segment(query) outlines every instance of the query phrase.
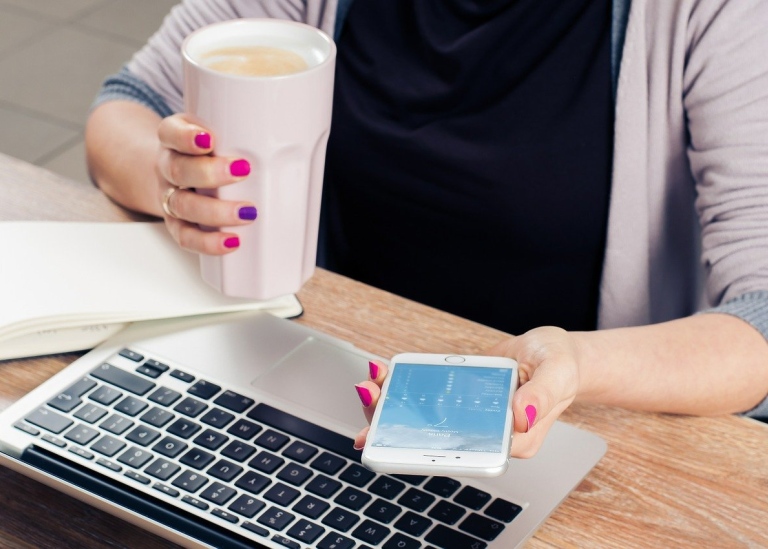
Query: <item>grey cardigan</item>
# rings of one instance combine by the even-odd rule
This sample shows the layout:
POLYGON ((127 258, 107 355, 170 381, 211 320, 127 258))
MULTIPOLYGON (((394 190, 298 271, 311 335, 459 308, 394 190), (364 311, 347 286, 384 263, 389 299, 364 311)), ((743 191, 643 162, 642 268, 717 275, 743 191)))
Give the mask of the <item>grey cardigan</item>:
MULTIPOLYGON (((700 311, 726 312, 744 319, 768 338, 768 31, 768 2, 757 0, 631 0, 613 0, 612 60, 615 97, 614 159, 605 258, 600 291, 599 328, 644 325, 687 316, 700 311)), ((207 23, 243 17, 274 17, 307 22, 337 37, 352 0, 187 0, 173 9, 161 28, 131 60, 120 74, 107 80, 96 103, 114 99, 132 99, 146 104, 163 116, 182 110, 182 72, 179 48, 187 33, 207 23)), ((768 416, 768 397, 748 415, 768 416)))

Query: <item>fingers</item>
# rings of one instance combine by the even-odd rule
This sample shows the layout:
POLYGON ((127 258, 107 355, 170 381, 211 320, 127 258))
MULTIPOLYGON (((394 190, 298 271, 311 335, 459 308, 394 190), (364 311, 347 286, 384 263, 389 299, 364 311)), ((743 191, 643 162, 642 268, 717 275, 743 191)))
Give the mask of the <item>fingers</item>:
MULTIPOLYGON (((369 361, 369 379, 354 386, 362 405, 365 417, 368 423, 371 422, 381 393, 381 389, 388 372, 386 365, 380 361, 369 361)), ((356 436, 354 445, 355 449, 361 450, 364 447, 369 429, 367 426, 356 436)))

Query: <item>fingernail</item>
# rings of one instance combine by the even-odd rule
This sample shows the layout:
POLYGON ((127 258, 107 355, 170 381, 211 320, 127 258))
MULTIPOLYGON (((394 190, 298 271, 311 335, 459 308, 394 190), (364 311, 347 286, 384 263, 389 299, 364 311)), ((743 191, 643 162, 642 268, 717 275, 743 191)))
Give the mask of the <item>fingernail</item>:
POLYGON ((379 372, 379 368, 378 365, 372 362, 369 362, 369 371, 370 379, 372 380, 376 380, 378 376, 379 372))
POLYGON ((353 444, 353 449, 357 451, 360 451, 364 449, 364 446, 362 446, 358 447, 357 445, 353 444))
POLYGON ((528 405, 525 409, 525 413, 527 418, 528 424, 527 430, 526 432, 530 430, 533 425, 534 425, 537 414, 536 408, 532 405, 528 405))
POLYGON ((233 161, 230 165, 230 174, 236 177, 241 177, 249 175, 250 171, 250 165, 248 161, 243 159, 233 161))
POLYGON ((251 206, 240 207, 238 214, 239 218, 243 220, 255 220, 257 217, 257 211, 255 207, 251 206))
POLYGON ((364 407, 370 407, 372 400, 372 396, 370 392, 367 388, 357 385, 354 386, 362 403, 364 407))
POLYGON ((235 248, 239 247, 240 243, 239 238, 237 237, 230 237, 226 239, 225 238, 224 245, 226 248, 235 248))
POLYGON ((202 149, 209 149, 211 144, 211 135, 205 132, 200 132, 195 136, 194 141, 196 146, 202 149))

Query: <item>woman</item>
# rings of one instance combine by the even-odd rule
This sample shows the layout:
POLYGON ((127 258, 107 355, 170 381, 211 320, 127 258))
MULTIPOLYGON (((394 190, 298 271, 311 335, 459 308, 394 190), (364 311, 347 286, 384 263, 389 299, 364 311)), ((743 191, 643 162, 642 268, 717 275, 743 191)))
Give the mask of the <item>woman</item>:
MULTIPOLYGON (((553 422, 575 398, 642 410, 692 414, 744 413, 768 416, 768 156, 768 5, 758 0, 686 2, 660 0, 500 1, 310 0, 306 2, 242 0, 189 0, 175 8, 160 30, 120 73, 107 81, 88 122, 86 138, 91 176, 107 194, 127 207, 163 217, 170 232, 183 248, 210 254, 238 253, 233 233, 200 231, 197 225, 224 226, 253 223, 258 204, 218 201, 179 187, 215 187, 236 181, 249 173, 248 159, 209 156, 217 136, 182 113, 180 43, 189 32, 207 23, 239 17, 277 17, 303 21, 334 35, 338 45, 334 117, 326 162, 320 264, 372 284, 515 334, 488 352, 518 359, 522 385, 514 397, 515 427, 512 455, 533 456, 553 422)), ((358 389, 369 419, 387 367, 378 363, 358 389)))

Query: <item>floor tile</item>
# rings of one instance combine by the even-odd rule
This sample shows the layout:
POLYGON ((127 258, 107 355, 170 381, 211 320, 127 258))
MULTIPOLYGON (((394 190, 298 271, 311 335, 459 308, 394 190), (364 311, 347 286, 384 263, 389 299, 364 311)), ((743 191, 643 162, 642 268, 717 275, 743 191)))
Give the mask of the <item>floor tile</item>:
POLYGON ((8 52, 25 44, 38 40, 53 28, 53 22, 42 21, 36 17, 5 9, 0 4, 0 56, 8 52))
POLYGON ((146 41, 160 26, 164 17, 177 2, 176 0, 113 0, 87 13, 76 21, 75 25, 118 36, 132 41, 138 46, 143 45, 146 41))
POLYGON ((91 185, 86 166, 84 141, 78 140, 75 144, 49 160, 39 164, 49 170, 73 180, 91 185))
POLYGON ((63 27, 49 34, 40 40, 0 59, 0 72, 3 76, 3 83, 0 87, 0 100, 63 120, 84 125, 88 110, 104 78, 118 70, 131 56, 136 49, 129 45, 115 43, 71 28, 63 27))
POLYGON ((65 127, 30 115, 6 108, 0 107, 0 152, 34 163, 77 137, 80 131, 72 127, 65 127))
POLYGON ((26 12, 30 12, 48 18, 52 18, 62 20, 66 20, 111 0, 0 0, 0 6, 10 6, 26 12))

